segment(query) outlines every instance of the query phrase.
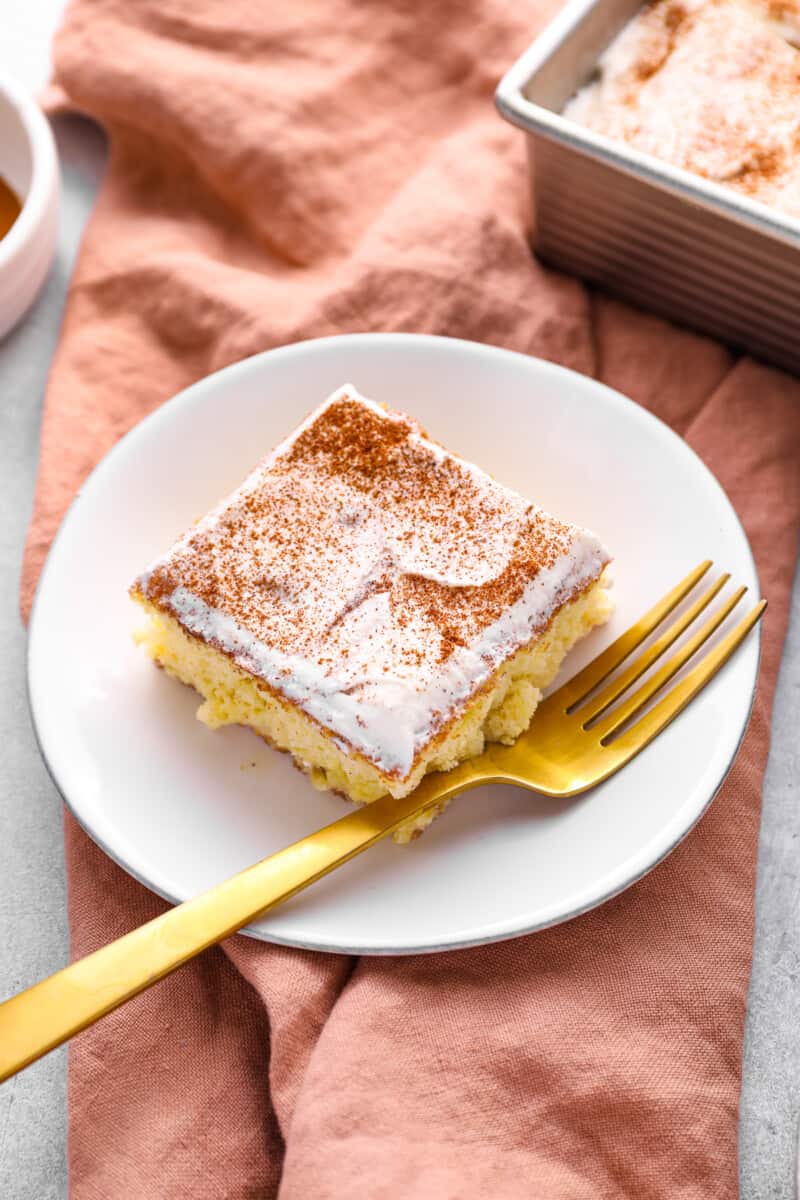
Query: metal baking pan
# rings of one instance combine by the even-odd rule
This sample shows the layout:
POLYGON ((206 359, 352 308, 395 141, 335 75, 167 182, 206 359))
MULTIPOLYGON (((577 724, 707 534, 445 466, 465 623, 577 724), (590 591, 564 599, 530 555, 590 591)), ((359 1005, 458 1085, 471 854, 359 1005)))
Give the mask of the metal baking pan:
POLYGON ((640 6, 640 0, 572 0, 501 80, 495 98, 501 114, 526 132, 533 197, 533 242, 536 253, 545 261, 584 278, 625 299, 800 374, 800 222, 706 180, 592 132, 559 115, 572 94, 589 80, 600 55, 640 6))

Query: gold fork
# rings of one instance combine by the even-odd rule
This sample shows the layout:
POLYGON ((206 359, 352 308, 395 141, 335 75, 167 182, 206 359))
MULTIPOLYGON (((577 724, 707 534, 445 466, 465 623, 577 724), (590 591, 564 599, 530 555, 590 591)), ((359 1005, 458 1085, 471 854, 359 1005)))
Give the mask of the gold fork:
POLYGON ((581 672, 539 705, 529 730, 511 747, 492 745, 484 753, 446 773, 428 775, 413 793, 401 799, 386 797, 358 809, 60 971, 0 1005, 0 1081, 6 1079, 194 957, 316 881, 413 818, 464 791, 482 784, 507 783, 559 798, 579 794, 618 771, 666 727, 722 667, 759 620, 767 604, 762 600, 651 708, 647 706, 721 626, 747 590, 740 587, 682 643, 675 653, 634 691, 633 686, 697 620, 731 577, 723 575, 685 610, 618 675, 614 674, 690 594, 712 565, 708 560, 699 566, 581 672))

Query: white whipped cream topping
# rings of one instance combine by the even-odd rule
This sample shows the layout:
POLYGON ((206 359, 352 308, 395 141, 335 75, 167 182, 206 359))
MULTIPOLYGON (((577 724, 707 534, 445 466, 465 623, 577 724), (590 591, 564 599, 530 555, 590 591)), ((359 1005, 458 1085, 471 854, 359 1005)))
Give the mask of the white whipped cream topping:
MULTIPOLYGON (((218 644, 242 669, 257 675, 388 773, 410 774, 417 753, 428 741, 438 713, 448 712, 470 698, 502 663, 551 619, 560 596, 578 591, 598 576, 598 558, 609 559, 599 540, 592 533, 583 532, 570 551, 529 583, 520 599, 469 646, 457 649, 419 691, 405 679, 369 674, 369 664, 354 663, 338 677, 333 677, 309 660, 289 655, 260 641, 229 616, 210 607, 182 587, 175 589, 168 606, 187 630, 205 640, 218 644)), ((358 607, 356 620, 362 632, 380 632, 390 618, 387 593, 380 593, 358 607)))
MULTIPOLYGON (((231 496, 225 498, 138 579, 138 587, 147 596, 153 574, 170 579, 171 592, 156 589, 159 602, 192 634, 223 649, 240 668, 261 679, 386 773, 407 777, 419 753, 506 660, 545 628, 559 607, 595 580, 610 557, 596 535, 574 526, 558 526, 559 553, 550 566, 540 568, 499 616, 473 636, 473 610, 519 552, 520 538, 535 558, 558 525, 537 507, 431 441, 407 419, 390 413, 348 385, 338 390, 269 455, 231 496), (326 411, 343 400, 370 410, 391 431, 400 425, 409 450, 400 463, 412 493, 390 497, 318 471, 312 449, 299 465, 291 463, 291 450, 308 429, 324 450, 326 411), (420 580, 445 588, 455 604, 451 614, 426 614, 420 580), (204 581, 214 580, 221 607, 214 607, 187 585, 201 544, 204 581), (427 514, 414 504, 415 470, 433 487, 427 514), (271 516, 264 516, 264 486, 272 471, 281 487, 271 516), (274 538, 274 521, 284 518, 294 554, 274 538), (443 645, 441 622, 455 622, 453 644, 443 645), (247 507, 253 496, 262 507, 256 519, 247 507), (541 530, 530 542, 532 525, 541 520, 541 530), (238 579, 238 591, 228 588, 232 574, 238 579), (398 624, 398 607, 406 614, 408 619, 398 624)), ((357 450, 369 467, 375 449, 371 441, 357 450)))

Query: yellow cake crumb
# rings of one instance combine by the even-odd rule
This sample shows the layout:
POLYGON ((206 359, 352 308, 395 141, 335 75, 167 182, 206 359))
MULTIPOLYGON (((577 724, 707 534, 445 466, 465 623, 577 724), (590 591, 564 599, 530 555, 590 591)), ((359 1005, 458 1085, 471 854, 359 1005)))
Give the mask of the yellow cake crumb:
MULTIPOLYGON (((356 803, 369 803, 388 793, 398 797, 410 793, 427 772, 449 769, 482 752, 487 741, 512 744, 528 726, 544 689, 553 681, 567 652, 578 640, 608 619, 614 606, 604 575, 587 591, 560 610, 543 636, 517 651, 493 676, 489 686, 480 691, 443 738, 424 754, 409 777, 401 781, 386 775, 363 757, 339 749, 332 736, 294 706, 282 700, 211 645, 185 633, 177 621, 140 595, 135 597, 148 614, 145 625, 134 635, 146 652, 172 676, 195 689, 203 698, 196 716, 212 730, 232 723, 248 726, 274 746, 290 753, 317 789, 336 791, 356 803)), ((393 836, 402 844, 420 833, 443 809, 444 804, 403 825, 393 836)))

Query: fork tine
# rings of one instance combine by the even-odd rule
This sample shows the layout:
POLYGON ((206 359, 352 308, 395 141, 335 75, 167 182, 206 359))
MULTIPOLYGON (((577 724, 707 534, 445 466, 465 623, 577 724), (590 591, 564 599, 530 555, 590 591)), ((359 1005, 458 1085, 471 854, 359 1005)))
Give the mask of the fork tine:
POLYGON ((603 742, 632 718, 669 682, 726 619, 747 591, 743 586, 733 593, 684 645, 627 700, 598 721, 589 723, 592 731, 603 742))
POLYGON ((588 721, 595 721, 643 675, 674 643, 705 609, 730 579, 730 575, 725 573, 693 603, 690 608, 668 627, 662 635, 643 653, 637 657, 626 670, 599 693, 592 695, 589 705, 592 711, 588 721))
POLYGON ((690 592, 711 567, 711 560, 706 560, 691 572, 639 620, 597 657, 549 698, 565 711, 572 709, 582 700, 630 655, 641 644, 690 592))
POLYGON ((682 681, 669 691, 653 709, 613 741, 610 748, 617 760, 617 766, 631 759, 654 739, 695 697, 726 663, 761 618, 767 606, 767 600, 761 600, 736 627, 695 666, 682 681))

